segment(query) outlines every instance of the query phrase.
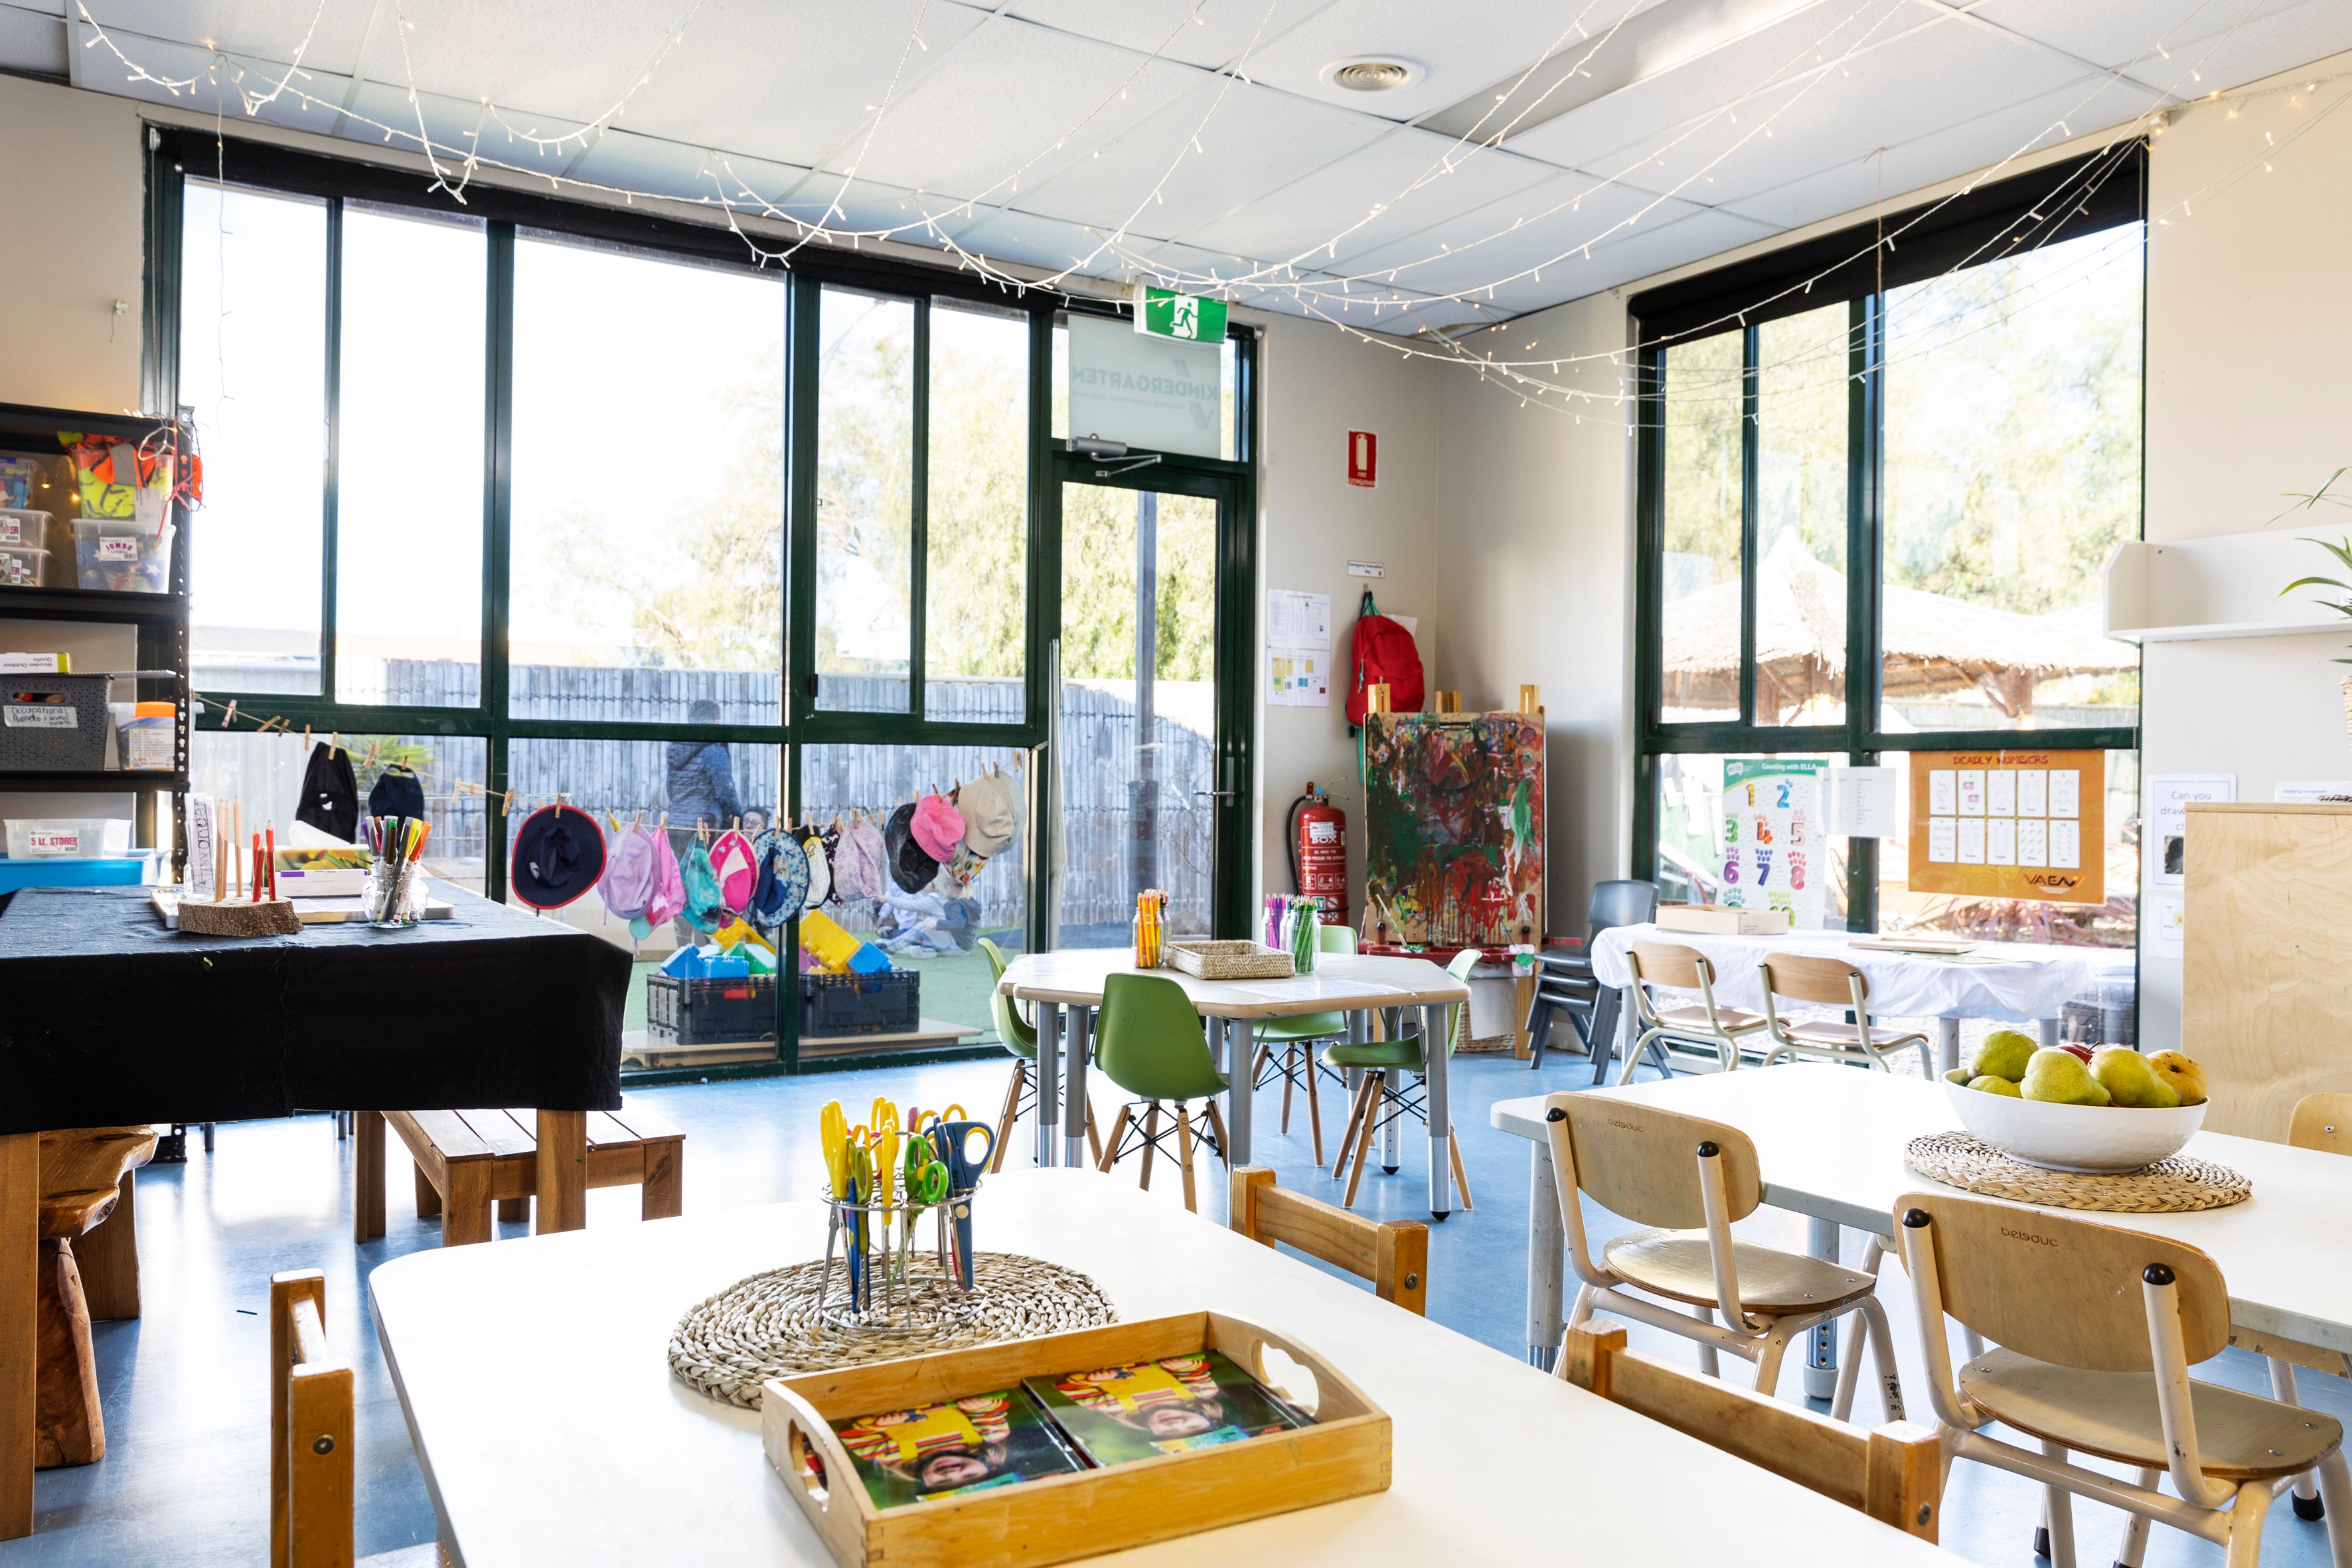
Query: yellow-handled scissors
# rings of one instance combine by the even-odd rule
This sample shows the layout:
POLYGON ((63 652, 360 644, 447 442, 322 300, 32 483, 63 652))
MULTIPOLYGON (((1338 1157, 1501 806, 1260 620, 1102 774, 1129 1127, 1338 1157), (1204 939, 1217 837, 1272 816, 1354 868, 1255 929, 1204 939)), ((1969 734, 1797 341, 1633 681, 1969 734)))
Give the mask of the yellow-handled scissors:
POLYGON ((849 1140, 845 1116, 837 1100, 827 1103, 821 1110, 821 1142, 833 1194, 837 1198, 848 1196, 849 1165, 847 1157, 849 1140))

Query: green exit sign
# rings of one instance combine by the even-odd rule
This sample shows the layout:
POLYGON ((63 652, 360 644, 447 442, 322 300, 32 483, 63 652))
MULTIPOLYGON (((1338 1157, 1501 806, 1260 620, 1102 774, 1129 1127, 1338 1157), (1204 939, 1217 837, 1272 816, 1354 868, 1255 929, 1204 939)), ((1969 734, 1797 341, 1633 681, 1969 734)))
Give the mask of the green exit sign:
POLYGON ((1134 327, 1138 333, 1189 342, 1220 342, 1226 333, 1227 308, 1224 301, 1183 294, 1157 287, 1139 286, 1135 301, 1134 327))

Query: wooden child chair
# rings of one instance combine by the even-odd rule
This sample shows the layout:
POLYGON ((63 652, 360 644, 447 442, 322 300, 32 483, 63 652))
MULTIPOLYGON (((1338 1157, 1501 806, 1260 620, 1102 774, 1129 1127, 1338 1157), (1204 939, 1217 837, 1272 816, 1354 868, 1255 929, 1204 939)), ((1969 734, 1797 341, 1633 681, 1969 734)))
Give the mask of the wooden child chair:
MULTIPOLYGON (((274 1274, 270 1283, 270 1568, 350 1568, 354 1563, 354 1401, 352 1368, 335 1354, 324 1331, 324 1275, 316 1268, 274 1274)), ((357 1568, 439 1568, 446 1560, 437 1545, 426 1543, 359 1560, 357 1568)))
POLYGON ((1715 970, 1710 961, 1698 951, 1682 944, 1633 942, 1628 957, 1633 981, 1631 987, 1637 1033, 1620 1069, 1617 1084, 1629 1084, 1645 1050, 1656 1047, 1661 1073, 1672 1076, 1666 1052, 1677 1046, 1696 1046, 1708 1050, 1724 1071, 1739 1066, 1741 1040, 1769 1026, 1765 1016, 1718 1005, 1714 995, 1715 970), (1648 993, 1651 985, 1699 992, 1700 1004, 1659 1008, 1648 993))
MULTIPOLYGON (((2302 1097, 2293 1108, 2288 1142, 2296 1148, 2352 1156, 2352 1092, 2320 1092, 2302 1097)), ((2325 1507, 2314 1474, 2307 1472, 2296 1477, 2292 1486, 2291 1506, 2298 1518, 2312 1521, 2325 1517, 2325 1507)), ((2301 1405, 2294 1364, 2278 1356, 2266 1357, 2273 1397, 2289 1405, 2301 1405)))
MULTIPOLYGON (((1002 1170, 1010 1144, 1013 1127, 1023 1114, 1034 1113, 1035 1097, 1033 1079, 1038 1047, 1038 1027, 1022 1017, 1015 1001, 992 984, 990 998, 992 1019, 1001 1043, 1013 1058, 1012 1073, 1003 1100, 990 1168, 991 1174, 1002 1170)), ((991 964, 992 983, 1002 983, 1007 965, 1003 953, 994 942, 983 937, 977 942, 991 964)), ((1087 1133, 1094 1158, 1099 1163, 1103 1149, 1090 1101, 1087 1109, 1087 1133)))
POLYGON ((1935 1431, 1898 1419, 1866 1433, 1804 1408, 1785 1404, 1627 1350, 1625 1329, 1602 1319, 1567 1331, 1557 1376, 1921 1539, 1937 1541, 1942 1463, 1940 1441, 1935 1431))
POLYGON ((1129 1152, 1141 1152, 1140 1184, 1148 1190, 1155 1156, 1163 1151, 1161 1123, 1164 1102, 1173 1101, 1172 1129, 1187 1207, 1198 1213, 1193 1150, 1195 1135, 1187 1101, 1202 1100, 1213 1149, 1222 1160, 1227 1142, 1216 1099, 1228 1086, 1208 1050, 1204 1031, 1188 994, 1175 981, 1156 975, 1112 973, 1106 978, 1097 1033, 1097 1064, 1101 1073, 1136 1100, 1119 1108, 1098 1167, 1106 1173, 1129 1152), (1146 1108, 1132 1143, 1126 1138, 1137 1106, 1146 1108))
POLYGON ((1905 1415, 1887 1320, 1874 1292, 1881 1249, 1874 1242, 1864 1271, 1732 1237, 1730 1226, 1760 1205, 1760 1181, 1755 1147, 1746 1134, 1727 1125, 1601 1094, 1556 1092, 1546 1098, 1547 1128, 1566 1238, 1580 1285, 1569 1325, 1579 1325, 1600 1308, 1698 1342, 1703 1372, 1716 1373, 1719 1350, 1756 1362, 1755 1391, 1770 1397, 1787 1349, 1818 1326, 1850 1313, 1857 1316, 1831 1410, 1834 1419, 1847 1420, 1854 1399, 1864 1338, 1867 1340, 1889 1420, 1905 1415), (1585 1235, 1580 1200, 1584 1197, 1646 1228, 1614 1237, 1595 1254, 1585 1235))
POLYGON ((1426 1314, 1427 1226, 1413 1221, 1376 1222, 1279 1186, 1270 1167, 1234 1167, 1230 1173, 1230 1227, 1271 1247, 1280 1242, 1369 1280, 1379 1297, 1423 1316, 1426 1314))
MULTIPOLYGON (((1333 1179, 1348 1181, 1343 1204, 1352 1208, 1377 1133, 1405 1117, 1427 1121, 1425 1087, 1427 1043, 1417 1030, 1394 1040, 1337 1043, 1325 1048, 1324 1058, 1331 1066, 1361 1073, 1332 1173, 1333 1179), (1403 1081, 1406 1073, 1413 1076, 1410 1088, 1403 1081)), ((1446 1128, 1450 1171, 1466 1212, 1475 1208, 1454 1126, 1446 1128)), ((1446 1008, 1444 1049, 1449 1058, 1468 1030, 1467 1004, 1454 1004, 1446 1008)), ((1447 964, 1448 973, 1465 984, 1481 957, 1480 949, 1465 948, 1447 964)))
POLYGON ((1870 982, 1860 969, 1840 959, 1784 953, 1770 954, 1759 963, 1769 1046, 1761 1061, 1767 1067, 1784 1056, 1852 1063, 1887 1070, 1886 1055, 1906 1048, 1916 1048, 1920 1058, 1923 1077, 1932 1081, 1937 1075, 1928 1036, 1916 1032, 1874 1036, 1867 1005, 1870 982), (1853 1021, 1817 1020, 1796 1023, 1783 1017, 1775 1006, 1776 996, 1810 1004, 1850 1008, 1853 1021))
POLYGON ((2276 1487, 2316 1468, 2335 1568, 2352 1568, 2352 1478, 2341 1451, 2342 1427, 2333 1417, 2188 1376, 2189 1366, 2217 1357, 2229 1342, 2230 1300, 2221 1271, 2202 1251, 2172 1240, 2050 1213, 1948 1194, 1913 1193, 1896 1202, 1897 1232, 1915 1295, 1932 1401, 1947 1452, 2022 1476, 2045 1487, 2045 1552, 2054 1568, 2075 1568, 2070 1498, 2077 1494, 2131 1514, 2116 1563, 2137 1568, 2152 1521, 2223 1545, 2230 1568, 2249 1568, 2258 1561, 2263 1524, 2276 1487), (1948 1315, 1995 1345, 1953 1374, 1945 1320, 1948 1315), (2073 1450, 2136 1468, 2131 1482, 2068 1461, 2073 1450), (1981 1431, 1995 1420, 2039 1440, 2039 1453, 1981 1431), (2168 1471, 2179 1497, 2156 1489, 2168 1471))

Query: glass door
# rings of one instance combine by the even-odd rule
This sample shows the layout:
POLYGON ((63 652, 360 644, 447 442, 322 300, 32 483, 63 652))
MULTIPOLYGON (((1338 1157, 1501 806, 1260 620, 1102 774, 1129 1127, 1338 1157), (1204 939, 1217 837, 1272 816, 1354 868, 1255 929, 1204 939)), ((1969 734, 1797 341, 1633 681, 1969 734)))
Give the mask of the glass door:
POLYGON ((1123 946, 1139 891, 1165 890, 1171 934, 1223 933, 1237 921, 1234 904, 1244 897, 1247 692, 1230 689, 1239 669, 1228 646, 1249 601, 1235 593, 1234 535, 1243 526, 1235 483, 1227 476, 1109 468, 1084 458, 1061 464, 1058 657, 1048 773, 1053 797, 1051 942, 1058 947, 1123 946), (1239 879, 1227 868, 1238 847, 1244 855, 1239 879))

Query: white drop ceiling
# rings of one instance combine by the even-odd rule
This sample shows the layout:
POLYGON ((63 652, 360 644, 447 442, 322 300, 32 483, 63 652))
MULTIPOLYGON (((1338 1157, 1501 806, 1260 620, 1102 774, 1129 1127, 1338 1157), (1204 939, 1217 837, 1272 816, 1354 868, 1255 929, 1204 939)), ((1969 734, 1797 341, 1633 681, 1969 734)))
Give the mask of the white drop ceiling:
MULTIPOLYGON (((1278 279, 1350 279, 1346 320, 1381 331, 1434 331, 1553 305, 2089 132, 2128 125, 2153 110, 2352 47, 2352 6, 2337 0, 0 0, 0 68, 209 111, 221 95, 210 81, 178 92, 131 79, 84 16, 152 75, 276 80, 301 51, 296 85, 254 118, 380 148, 425 135, 522 168, 656 195, 752 200, 926 243, 925 216, 964 248, 1010 262, 1125 281, 1145 265, 1229 280, 1247 303, 1297 310, 1278 279), (1333 62, 1365 56, 1409 62, 1419 79, 1386 94, 1352 93, 1325 79, 1333 62), (594 123, 624 98, 626 108, 588 141, 541 151, 508 130, 550 136, 594 123)), ((225 113, 244 119, 232 81, 225 113)))

